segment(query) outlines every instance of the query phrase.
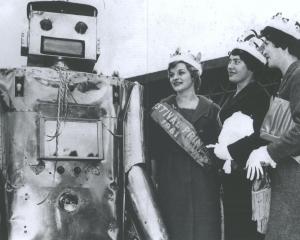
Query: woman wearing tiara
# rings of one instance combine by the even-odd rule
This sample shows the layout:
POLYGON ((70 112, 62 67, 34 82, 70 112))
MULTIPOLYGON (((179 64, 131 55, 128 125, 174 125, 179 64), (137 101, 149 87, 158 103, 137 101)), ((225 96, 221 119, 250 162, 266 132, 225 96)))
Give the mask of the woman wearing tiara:
MULTIPOLYGON (((261 32, 265 45, 264 54, 267 59, 267 63, 270 68, 276 68, 280 70, 282 74, 282 78, 278 92, 278 97, 288 101, 294 126, 273 142, 252 152, 248 160, 248 166, 249 178, 254 179, 253 172, 261 168, 261 164, 275 166, 271 173, 271 184, 272 188, 270 214, 267 232, 265 240, 277 240, 281 239, 296 240, 300 240, 300 189, 299 185, 300 179, 300 163, 293 159, 300 154, 300 57, 300 24, 292 19, 284 18, 280 14, 276 14, 269 22, 261 32)), ((278 126, 284 124, 282 121, 278 126)))
POLYGON ((170 84, 175 93, 167 98, 162 100, 153 107, 151 116, 156 123, 157 129, 155 138, 151 140, 156 144, 154 158, 157 164, 158 174, 158 196, 161 209, 171 240, 220 240, 221 236, 219 189, 219 181, 216 167, 214 165, 214 158, 204 146, 208 144, 215 144, 220 128, 217 118, 219 109, 217 105, 203 96, 197 95, 196 91, 201 84, 200 77, 202 70, 200 62, 200 54, 196 57, 189 53, 181 53, 178 49, 175 54, 171 55, 168 67, 168 72, 170 84))
POLYGON ((259 130, 269 105, 269 96, 257 82, 265 66, 266 60, 259 48, 262 44, 261 40, 257 38, 255 31, 249 31, 244 36, 239 39, 234 48, 230 53, 227 69, 229 77, 229 81, 236 85, 236 91, 229 96, 221 108, 219 115, 223 128, 219 138, 219 142, 215 147, 214 151, 218 158, 228 161, 224 165, 225 174, 222 178, 225 234, 225 240, 256 240, 263 239, 264 235, 257 232, 257 225, 252 219, 252 205, 251 196, 252 182, 246 179, 245 165, 251 151, 267 143, 261 139, 259 135, 259 130), (231 138, 241 132, 246 133, 238 139, 231 140, 231 138), (251 129, 245 132, 246 128, 251 129), (232 132, 238 132, 233 135, 232 132))

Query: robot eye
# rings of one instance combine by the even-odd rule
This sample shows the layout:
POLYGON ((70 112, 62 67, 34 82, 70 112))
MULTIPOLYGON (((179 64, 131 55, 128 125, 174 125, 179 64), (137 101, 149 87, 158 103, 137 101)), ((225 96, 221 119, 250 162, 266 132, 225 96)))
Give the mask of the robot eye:
POLYGON ((43 30, 48 31, 52 29, 52 21, 49 19, 44 19, 40 21, 40 25, 43 30))
POLYGON ((80 34, 83 34, 87 31, 88 27, 84 22, 79 21, 79 22, 76 23, 75 28, 76 32, 80 34))

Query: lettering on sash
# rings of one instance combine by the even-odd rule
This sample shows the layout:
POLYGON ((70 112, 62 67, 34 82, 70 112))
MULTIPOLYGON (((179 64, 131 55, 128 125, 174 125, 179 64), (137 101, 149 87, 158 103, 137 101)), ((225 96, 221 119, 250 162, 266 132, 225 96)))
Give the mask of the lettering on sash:
POLYGON ((211 164, 208 154, 207 150, 198 135, 192 124, 187 121, 182 115, 166 103, 157 103, 152 110, 151 117, 167 132, 169 136, 187 152, 196 162, 202 166, 205 164, 211 164))

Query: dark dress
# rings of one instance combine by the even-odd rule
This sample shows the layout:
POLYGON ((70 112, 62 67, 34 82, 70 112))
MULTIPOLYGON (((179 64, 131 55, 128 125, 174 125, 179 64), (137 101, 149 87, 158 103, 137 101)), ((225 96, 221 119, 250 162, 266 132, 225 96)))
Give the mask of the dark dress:
MULTIPOLYGON (((161 211, 171 240, 220 240, 221 236, 220 211, 220 184, 216 168, 204 168, 199 165, 175 142, 169 137, 159 125, 155 124, 157 126, 153 140, 155 144, 154 151, 155 158, 158 166, 158 194, 161 211)), ((191 123, 193 124, 199 135, 205 144, 216 143, 220 128, 217 119, 217 115, 219 110, 218 106, 202 96, 199 96, 199 104, 195 110, 178 108, 174 95, 161 101, 166 102, 174 108, 191 123)))
POLYGON ((271 171, 271 187, 272 187, 271 202, 270 217, 265 240, 299 240, 300 238, 300 165, 289 156, 294 155, 300 155, 300 61, 297 61, 289 67, 281 82, 279 89, 279 96, 282 98, 290 101, 290 106, 293 119, 295 123, 295 127, 283 136, 275 143, 268 145, 268 151, 273 160, 277 162, 277 167, 271 171))
POLYGON ((263 239, 263 235, 258 233, 256 229, 256 223, 251 220, 252 216, 251 195, 251 182, 246 179, 246 171, 244 168, 251 151, 267 143, 259 138, 259 130, 269 106, 269 95, 255 82, 251 82, 235 96, 232 94, 225 102, 220 111, 219 116, 222 123, 234 113, 240 111, 253 119, 253 123, 254 133, 247 137, 243 138, 228 146, 228 150, 234 161, 232 163, 232 172, 230 175, 224 174, 222 178, 224 213, 225 235, 225 240, 252 240, 263 239))

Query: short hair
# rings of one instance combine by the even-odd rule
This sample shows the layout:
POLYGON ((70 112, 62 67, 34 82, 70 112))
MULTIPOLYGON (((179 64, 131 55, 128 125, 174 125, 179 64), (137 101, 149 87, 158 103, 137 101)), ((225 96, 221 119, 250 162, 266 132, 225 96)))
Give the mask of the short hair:
POLYGON ((268 26, 261 31, 261 36, 272 42, 275 46, 277 48, 282 48, 283 50, 288 49, 288 52, 292 55, 300 59, 300 40, 298 40, 294 37, 284 32, 272 27, 268 26))
POLYGON ((183 61, 174 61, 176 62, 171 62, 168 67, 168 75, 170 71, 170 70, 174 68, 178 63, 182 63, 185 64, 186 67, 188 71, 189 71, 194 82, 194 86, 196 93, 198 93, 201 85, 201 79, 199 70, 194 67, 191 65, 183 61))
POLYGON ((259 75, 261 75, 265 67, 265 65, 256 58, 249 53, 243 50, 239 49, 235 48, 237 49, 233 49, 229 54, 229 56, 231 55, 235 56, 239 56, 241 60, 245 63, 248 69, 253 72, 253 73, 255 80, 257 80, 259 79, 259 75))

